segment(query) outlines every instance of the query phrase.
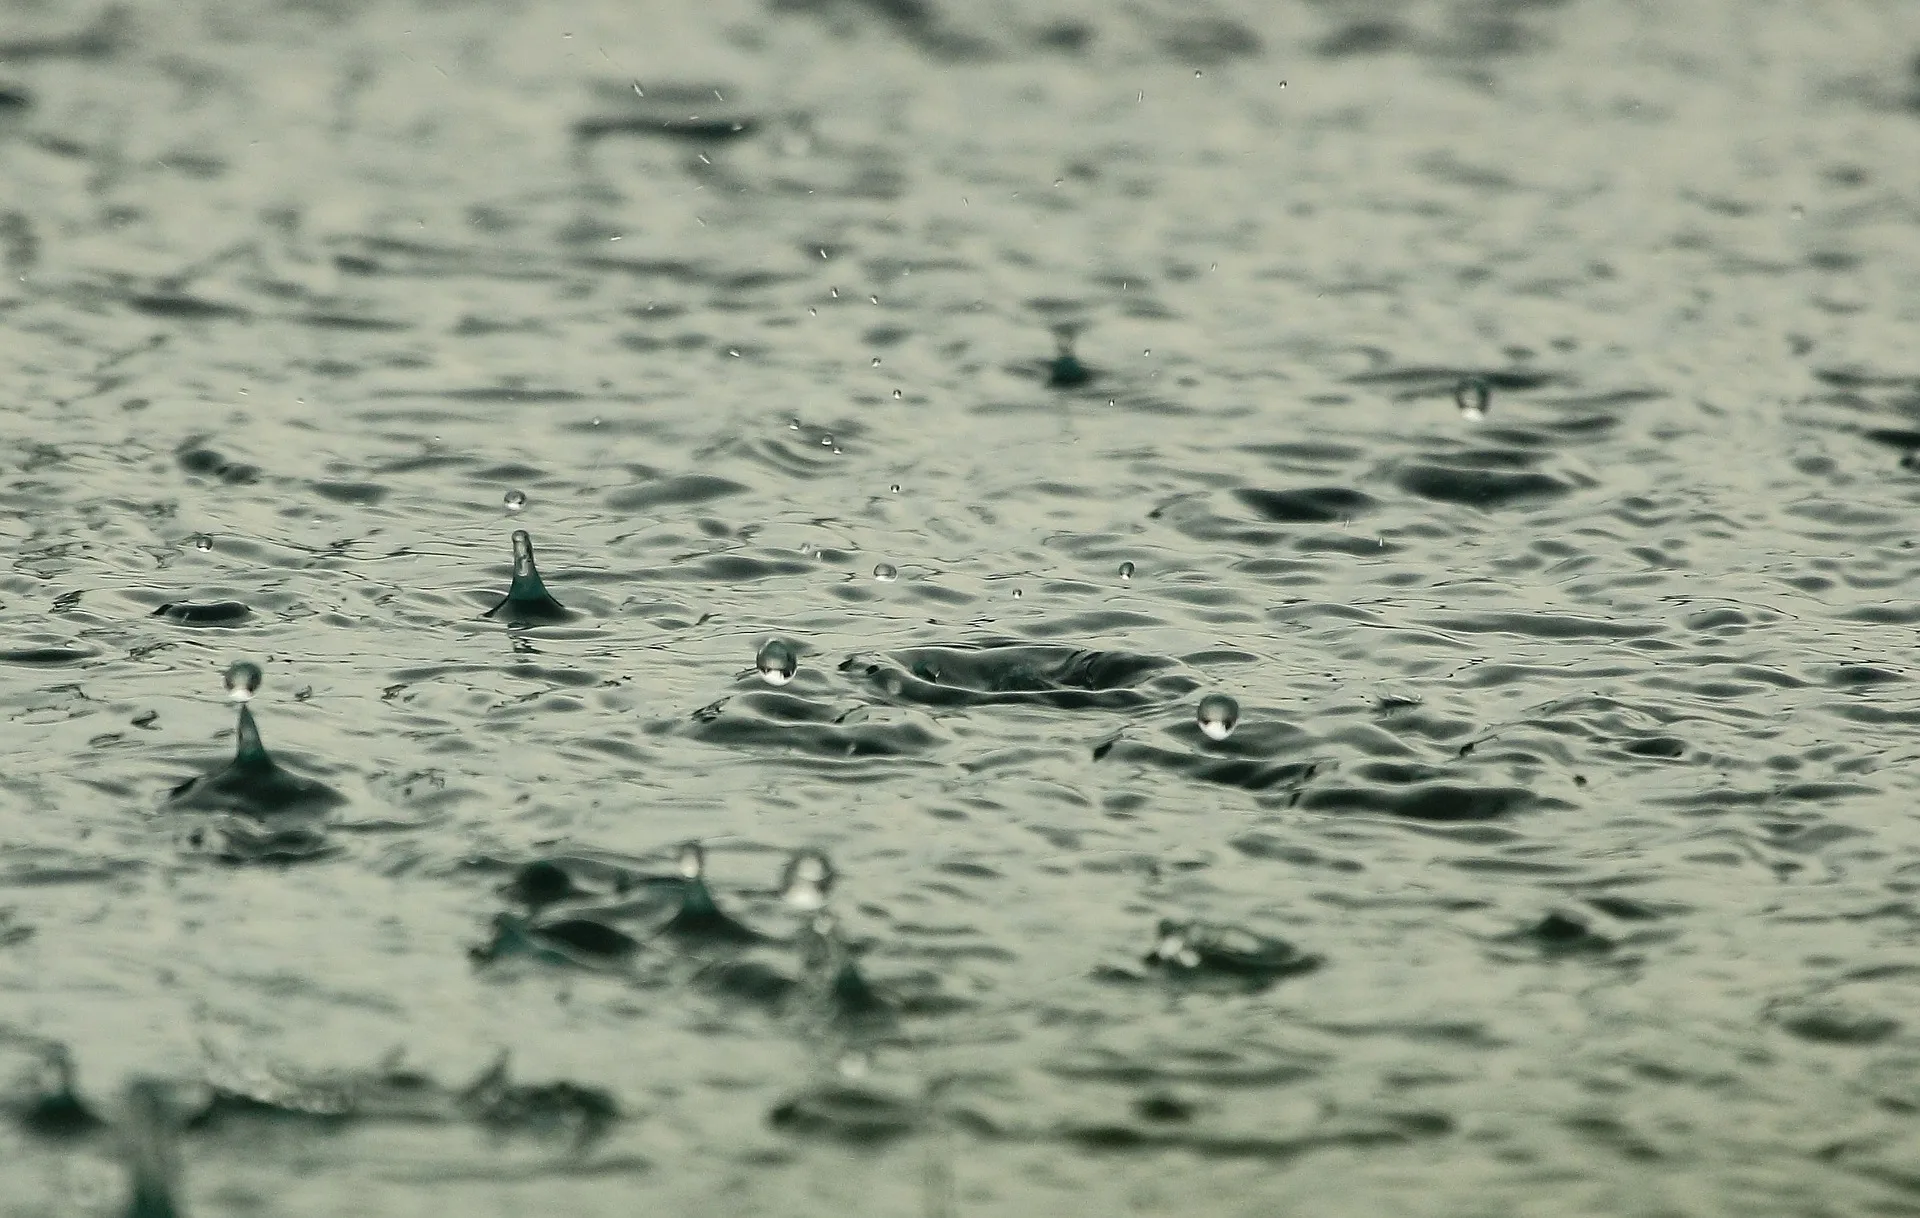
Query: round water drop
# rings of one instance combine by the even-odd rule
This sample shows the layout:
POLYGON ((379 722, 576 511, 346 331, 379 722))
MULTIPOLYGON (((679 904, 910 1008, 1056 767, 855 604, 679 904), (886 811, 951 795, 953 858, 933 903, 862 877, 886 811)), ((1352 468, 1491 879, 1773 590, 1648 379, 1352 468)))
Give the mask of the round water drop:
POLYGON ((676 855, 676 869, 683 878, 690 881, 702 879, 704 872, 704 849, 699 842, 689 841, 680 846, 676 855))
POLYGON ((1136 569, 1135 564, 1130 561, 1125 561, 1120 566, 1118 570, 1119 578, 1124 581, 1130 581, 1134 574, 1136 569))
POLYGON ((785 640, 775 639, 767 642, 759 649, 756 659, 756 668, 761 678, 767 683, 774 686, 782 686, 790 682, 796 674, 798 658, 795 647, 785 640))
POLYGON ((1472 377, 1463 380, 1456 386, 1454 397, 1462 417, 1472 421, 1484 419, 1487 415, 1490 403, 1491 387, 1484 378, 1472 377))
POLYGON ((203 552, 210 551, 214 545, 212 537, 203 533, 193 535, 192 542, 196 550, 203 552))
POLYGON ((873 573, 875 579, 881 582, 891 582, 897 579, 898 574, 897 570, 892 564, 880 563, 875 566, 873 573))
POLYGON ((871 367, 877 367, 881 366, 882 361, 880 357, 876 356, 871 359, 871 367))
POLYGON ((518 490, 510 490, 504 496, 503 503, 505 510, 511 514, 517 514, 526 508, 528 500, 526 494, 518 490))
POLYGON ((902 486, 898 482, 890 485, 890 492, 893 494, 900 494, 902 490, 902 486))
POLYGON ((1196 721, 1203 734, 1215 741, 1223 741, 1233 732, 1239 716, 1239 708, 1236 701, 1227 695, 1213 694, 1202 699, 1197 708, 1196 721))
POLYGON ((903 396, 902 389, 896 388, 892 391, 892 395, 895 400, 901 400, 903 396))
POLYGON ((224 683, 228 696, 232 701, 243 703, 250 701, 259 688, 263 678, 262 671, 258 665, 247 661, 238 661, 229 666, 224 675, 224 683))
POLYGON ((820 442, 822 446, 830 447, 834 447, 834 440, 831 434, 823 435, 820 442))
POLYGON ((789 905, 806 912, 818 911, 825 906, 835 877, 832 864, 822 852, 808 849, 796 852, 790 859, 784 870, 781 886, 783 898, 789 905))

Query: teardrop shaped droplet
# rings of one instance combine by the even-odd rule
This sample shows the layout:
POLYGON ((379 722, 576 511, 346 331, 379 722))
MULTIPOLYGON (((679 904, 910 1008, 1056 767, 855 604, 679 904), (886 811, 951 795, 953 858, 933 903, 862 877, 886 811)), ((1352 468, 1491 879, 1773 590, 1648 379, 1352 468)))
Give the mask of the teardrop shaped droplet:
POLYGON ((796 648, 786 640, 774 639, 768 641, 760 648, 756 658, 756 668, 760 678, 770 685, 781 686, 790 682, 797 673, 798 656, 796 648))
POLYGON ((258 665, 248 661, 237 661, 229 666, 224 675, 224 684, 228 696, 233 702, 244 703, 249 702, 259 688, 263 679, 263 673, 258 665))
POLYGON ((874 578, 881 582, 892 582, 898 578, 898 571, 892 564, 881 563, 876 565, 873 571, 874 578))
POLYGON ((832 864, 825 854, 817 850, 806 849, 797 852, 790 858, 784 869, 781 885, 782 897, 789 905, 804 912, 818 911, 826 905, 835 877, 832 864))
POLYGON ((1236 701, 1231 697, 1221 694, 1211 694, 1202 699, 1197 708, 1196 721, 1203 734, 1215 741, 1223 741, 1231 734, 1237 723, 1240 712, 1236 701))
POLYGON ((1462 417, 1470 421, 1479 421, 1486 417, 1490 409, 1491 387, 1486 379, 1479 377, 1469 377, 1461 381, 1456 387, 1454 397, 1462 417))
POLYGON ((528 501, 527 495, 519 490, 510 490, 504 495, 503 504, 505 511, 511 514, 518 514, 526 508, 528 501))

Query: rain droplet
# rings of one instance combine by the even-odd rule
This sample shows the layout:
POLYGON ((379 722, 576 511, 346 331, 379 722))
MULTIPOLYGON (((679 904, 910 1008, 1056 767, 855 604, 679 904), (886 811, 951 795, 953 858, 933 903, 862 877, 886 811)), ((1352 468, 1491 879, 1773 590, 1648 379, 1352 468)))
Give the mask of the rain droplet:
POLYGON ((822 852, 809 849, 795 852, 784 869, 781 886, 783 898, 788 904, 804 912, 818 911, 826 905, 835 877, 831 862, 822 852))
POLYGON ((1018 588, 1012 589, 1012 597, 1016 599, 1022 598, 1023 594, 1022 590, 1018 588))
POLYGON ((897 579, 898 574, 897 570, 892 564, 880 563, 875 566, 873 573, 875 579, 881 582, 891 582, 897 579))
POLYGON ((1470 377, 1461 381, 1455 389, 1455 401, 1463 418, 1472 421, 1477 421, 1485 418, 1490 407, 1491 387, 1484 378, 1470 377))
POLYGON ((903 395, 902 390, 896 387, 891 394, 896 401, 902 399, 903 395))
POLYGON ((898 483, 893 483, 889 488, 891 493, 896 495, 902 493, 902 486, 898 483))
POLYGON ((234 702, 243 703, 249 702, 259 688, 263 678, 262 671, 258 665, 247 661, 237 661, 228 667, 224 675, 224 684, 229 698, 234 702))
POLYGON ((679 847, 676 857, 676 869, 683 878, 691 881, 702 879, 704 872, 704 850, 699 842, 689 841, 679 847))
POLYGON ((192 542, 196 550, 203 552, 210 551, 214 545, 213 537, 203 533, 193 535, 192 542))
POLYGON ((1134 563, 1130 561, 1125 561, 1120 566, 1118 570, 1119 578, 1124 581, 1131 580, 1135 572, 1136 568, 1134 563))
POLYGON ((823 435, 820 442, 822 446, 828 447, 832 447, 834 443, 833 437, 829 434, 823 435))
POLYGON ((1233 698, 1220 694, 1212 694, 1202 699, 1197 708, 1196 721, 1203 734, 1215 741, 1223 741, 1233 732, 1239 716, 1239 707, 1233 698))
POLYGON ((509 513, 517 514, 526 508, 528 500, 526 494, 518 490, 511 490, 505 493, 503 501, 505 510, 509 513))
POLYGON ((1194 77, 1197 79, 1202 78, 1203 74, 1203 71, 1197 68, 1194 73, 1194 77))
POLYGON ((767 641, 759 650, 756 659, 756 668, 761 678, 770 685, 781 686, 790 682, 796 674, 798 658, 795 647, 785 640, 776 639, 767 641))
POLYGON ((870 367, 880 367, 882 362, 881 357, 876 356, 872 358, 870 367))

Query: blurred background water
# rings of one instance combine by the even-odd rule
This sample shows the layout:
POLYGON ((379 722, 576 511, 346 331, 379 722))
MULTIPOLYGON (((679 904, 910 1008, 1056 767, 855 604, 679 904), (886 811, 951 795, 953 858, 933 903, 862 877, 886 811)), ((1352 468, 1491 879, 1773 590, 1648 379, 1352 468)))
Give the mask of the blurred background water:
POLYGON ((1920 998, 1913 512, 1920 499, 1920 9, 1887 2, 1568 2, 719 0, 714 3, 4 0, 0 5, 0 529, 0 707, 0 1215, 127 1214, 127 1161, 191 1215, 1062 1214, 1839 1215, 1920 1213, 1920 998), (249 767, 221 675, 236 660, 263 670, 247 708, 273 760, 249 767), (563 622, 507 593, 513 530, 526 529, 563 622), (799 849, 831 859, 831 891, 781 879, 799 849))

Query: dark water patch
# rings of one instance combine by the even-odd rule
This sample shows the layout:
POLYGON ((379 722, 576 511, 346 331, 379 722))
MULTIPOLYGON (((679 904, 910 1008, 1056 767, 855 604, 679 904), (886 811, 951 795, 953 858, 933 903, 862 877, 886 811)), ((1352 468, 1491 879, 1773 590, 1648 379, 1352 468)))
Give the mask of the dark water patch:
POLYGON ((1527 391, 1558 383, 1562 378, 1554 374, 1536 370, 1518 369, 1494 370, 1421 366, 1413 366, 1362 373, 1347 378, 1348 384, 1377 385, 1404 388, 1404 397, 1451 396, 1462 381, 1481 380, 1493 391, 1527 391))
POLYGON ((291 319, 294 323, 315 329, 372 333, 395 333, 407 331, 414 328, 412 323, 400 320, 360 314, 313 312, 299 315, 291 319))
POLYGON ((1920 430, 1908 429, 1876 428, 1863 433, 1866 438, 1876 443, 1904 452, 1920 451, 1920 430))
POLYGON ((878 691, 889 700, 936 707, 1018 704, 1050 706, 1059 709, 1125 709, 1147 705, 1165 696, 1160 678, 1175 667, 1172 661, 1157 657, 1003 640, 909 648, 891 653, 851 656, 838 669, 878 691))
POLYGON ((1185 980, 1230 979, 1262 989, 1281 980, 1317 970, 1326 962, 1322 956, 1300 951, 1290 943, 1230 926, 1167 919, 1160 922, 1153 946, 1143 959, 1147 966, 1170 977, 1185 980))
POLYGON ((1425 623, 1436 629, 1477 634, 1487 633, 1508 634, 1554 641, 1585 640, 1616 640, 1645 638, 1664 632, 1664 625, 1650 622, 1635 623, 1557 614, 1523 613, 1483 613, 1479 614, 1446 614, 1430 619, 1425 623))
POLYGON ((488 941, 469 948, 469 957, 477 964, 489 964, 507 958, 526 957, 550 964, 572 965, 590 969, 620 969, 640 948, 639 940, 599 918, 582 915, 535 920, 501 912, 495 916, 488 941))
POLYGON ((1234 497, 1265 519, 1279 523, 1326 523, 1350 519, 1370 511, 1376 502, 1364 493, 1341 487, 1317 487, 1297 490, 1277 491, 1250 489, 1235 490, 1234 497))
POLYGON ((1569 808, 1569 803, 1537 795, 1525 788, 1469 786, 1454 782, 1436 781, 1361 787, 1317 786, 1307 788, 1299 805, 1306 810, 1343 812, 1350 811, 1374 812, 1415 821, 1444 823, 1504 819, 1524 812, 1569 808))
POLYGON ((1810 1000, 1789 1000, 1771 1005, 1765 1014, 1769 1021, 1799 1039, 1818 1044, 1845 1047, 1862 1047, 1878 1044, 1895 1036, 1901 1029, 1901 1022, 1893 1016, 1832 1001, 1810 1000))
POLYGON ((28 62, 65 59, 99 59, 113 56, 122 48, 129 24, 129 11, 120 5, 108 5, 90 24, 68 32, 13 37, 0 42, 0 62, 28 62))
POLYGON ((590 141, 612 136, 649 136, 706 144, 722 143, 750 136, 761 126, 757 119, 745 114, 704 117, 697 115, 665 115, 657 114, 600 115, 576 120, 572 129, 576 138, 590 141))
POLYGON ((856 1146, 881 1146, 913 1134, 922 1122, 921 1106, 913 1101, 867 1088, 844 1084, 828 1084, 804 1091, 780 1102, 768 1115, 768 1124, 778 1131, 799 1136, 825 1139, 856 1146))
POLYGON ((1161 748, 1122 739, 1104 741, 1093 748, 1093 760, 1156 767, 1198 782, 1234 787, 1253 792, 1281 791, 1294 794, 1320 771, 1319 762, 1299 760, 1276 760, 1258 756, 1220 757, 1161 748))
POLYGON ((768 0, 772 12, 808 14, 836 26, 851 15, 879 23, 929 59, 953 63, 975 62, 997 57, 995 44, 971 31, 955 28, 930 0, 768 0))
POLYGON ((1895 683, 1905 680, 1904 675, 1894 670, 1876 665, 1858 664, 1839 665, 1829 672, 1826 679, 1828 684, 1843 687, 1865 687, 1895 683))
POLYGON ((214 602, 171 602, 161 605, 153 611, 152 616, 161 617, 175 624, 198 627, 226 627, 242 625, 251 619, 253 611, 246 605, 236 601, 218 601, 214 602))
POLYGON ((333 502, 356 506, 372 506, 383 502, 391 493, 390 488, 377 484, 364 482, 316 481, 309 484, 311 489, 320 496, 333 502))
POLYGON ((608 496, 608 505, 618 511, 642 511, 664 507, 682 507, 705 503, 747 491, 747 487, 731 480, 711 475, 687 474, 658 479, 643 485, 616 492, 608 496))
POLYGON ((494 1132, 561 1138, 578 1150, 599 1141, 622 1116, 610 1091, 566 1081, 538 1083, 515 1083, 509 1072, 509 1058, 503 1053, 494 1065, 459 1094, 458 1101, 462 1110, 477 1124, 494 1132))
POLYGON ((1535 922, 1510 933, 1503 941, 1535 948, 1549 955, 1603 954, 1612 951, 1616 945, 1613 940, 1593 930, 1584 918, 1554 910, 1535 922))
POLYGON ((180 293, 149 293, 130 296, 127 304, 143 314, 170 320, 190 321, 243 320, 251 316, 250 311, 240 306, 180 293))
POLYGON ((1625 742, 1620 747, 1623 752, 1636 757, 1670 760, 1682 758, 1688 750, 1685 742, 1674 736, 1659 735, 1643 737, 1625 742))
POLYGON ((175 451, 176 460, 181 468, 189 474, 214 478, 231 485, 243 485, 257 481, 261 474, 260 468, 247 463, 231 461, 218 451, 206 446, 199 437, 183 442, 175 451))
POLYGON ((1547 474, 1486 469, 1423 463, 1414 463, 1402 467, 1396 477, 1396 483, 1411 494, 1434 501, 1486 508, 1499 508, 1529 501, 1565 495, 1573 489, 1571 485, 1547 474))
POLYGON ((681 730, 691 739, 721 747, 782 751, 821 758, 912 757, 933 751, 945 738, 930 725, 916 718, 898 719, 876 715, 866 708, 836 709, 797 694, 757 691, 722 699, 693 713, 688 725, 661 724, 661 730, 681 730))
POLYGON ((74 646, 37 646, 6 649, 0 649, 0 663, 34 667, 48 667, 79 663, 99 654, 91 650, 74 646))
POLYGON ((1120 1125, 1068 1125, 1057 1132, 1055 1138, 1082 1151, 1161 1153, 1178 1150, 1202 1159, 1263 1161, 1272 1164, 1287 1164, 1316 1151, 1343 1149, 1357 1151, 1415 1144, 1424 1137, 1437 1136, 1451 1130, 1452 1121, 1435 1113, 1423 1118, 1429 1129, 1363 1128, 1286 1137, 1209 1135, 1159 1131, 1120 1125))
POLYGON ((67 1046, 54 1042, 34 1042, 23 1046, 33 1055, 33 1067, 24 1079, 15 1080, 0 1099, 0 1105, 24 1133, 39 1138, 62 1141, 85 1138, 104 1130, 107 1124, 78 1090, 74 1064, 67 1046))

